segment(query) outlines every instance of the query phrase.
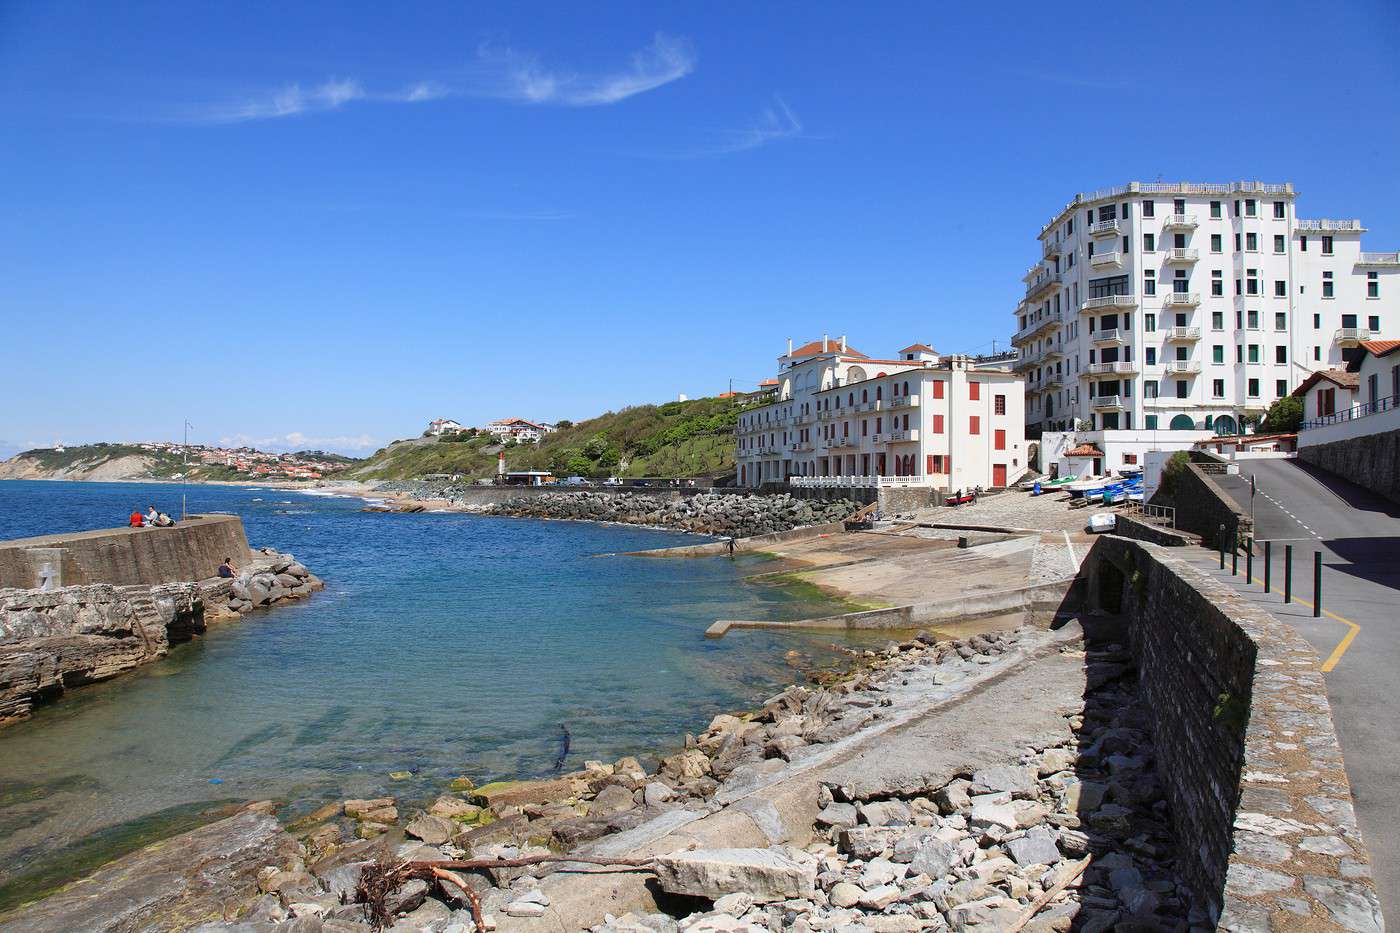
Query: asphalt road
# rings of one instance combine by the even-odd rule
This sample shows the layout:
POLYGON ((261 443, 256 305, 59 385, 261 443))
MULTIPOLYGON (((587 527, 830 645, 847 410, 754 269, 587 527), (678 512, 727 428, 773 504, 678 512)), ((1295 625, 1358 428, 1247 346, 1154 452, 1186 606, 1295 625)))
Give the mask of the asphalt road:
MULTIPOLYGON (((1371 853, 1384 913, 1393 922, 1400 922, 1400 773, 1400 695, 1394 687, 1400 666, 1400 507, 1340 478, 1292 460, 1242 461, 1240 476, 1216 477, 1245 512, 1250 510, 1249 477, 1257 478, 1258 490, 1253 502, 1256 537, 1254 578, 1264 579, 1263 541, 1273 541, 1272 594, 1265 596, 1259 583, 1248 585, 1247 591, 1311 643, 1323 659, 1326 682, 1362 834, 1371 853), (1322 606, 1327 614, 1315 619, 1309 606, 1282 603, 1284 548, 1293 546, 1293 594, 1314 603, 1313 554, 1322 553, 1322 606)), ((1219 575, 1217 557, 1198 551, 1195 561, 1219 575)), ((1243 554, 1235 584, 1245 593, 1243 554)), ((1231 581, 1228 558, 1224 579, 1231 581)))

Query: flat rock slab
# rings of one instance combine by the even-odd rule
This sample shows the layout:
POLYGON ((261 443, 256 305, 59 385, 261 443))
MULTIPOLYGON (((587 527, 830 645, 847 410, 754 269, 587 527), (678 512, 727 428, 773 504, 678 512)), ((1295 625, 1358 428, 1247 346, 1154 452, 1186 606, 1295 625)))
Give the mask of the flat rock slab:
POLYGON ((657 876, 662 889, 670 893, 713 898, 740 892, 750 895, 756 903, 788 899, 811 897, 814 892, 817 870, 816 859, 797 850, 782 846, 767 849, 751 848, 693 850, 658 857, 656 863, 657 876))
POLYGON ((130 853, 34 905, 0 919, 2 933, 75 933, 79 931, 185 931, 206 922, 228 919, 257 895, 257 872, 266 865, 285 865, 300 851, 297 843, 269 814, 247 811, 130 853))

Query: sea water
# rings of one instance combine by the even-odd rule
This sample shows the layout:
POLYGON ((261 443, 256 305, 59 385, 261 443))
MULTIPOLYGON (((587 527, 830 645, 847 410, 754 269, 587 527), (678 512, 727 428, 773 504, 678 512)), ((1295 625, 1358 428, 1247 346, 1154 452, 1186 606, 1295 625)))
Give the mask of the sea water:
POLYGON ((196 824, 238 801, 276 799, 293 815, 332 799, 390 794, 406 800, 429 798, 457 775, 480 781, 552 773, 569 734, 565 771, 587 760, 674 750, 718 713, 753 706, 798 675, 783 656, 795 648, 812 665, 835 662, 830 644, 844 636, 741 631, 716 641, 702 637, 705 627, 720 618, 796 618, 824 613, 832 608, 742 578, 755 567, 747 559, 637 557, 620 552, 698 543, 698 536, 622 526, 512 519, 456 513, 364 513, 359 498, 309 495, 275 488, 0 481, 0 539, 123 525, 133 509, 201 512, 240 514, 251 544, 290 552, 327 583, 308 599, 220 624, 164 659, 102 684, 71 690, 21 723, 0 730, 0 908, 149 839, 196 824))

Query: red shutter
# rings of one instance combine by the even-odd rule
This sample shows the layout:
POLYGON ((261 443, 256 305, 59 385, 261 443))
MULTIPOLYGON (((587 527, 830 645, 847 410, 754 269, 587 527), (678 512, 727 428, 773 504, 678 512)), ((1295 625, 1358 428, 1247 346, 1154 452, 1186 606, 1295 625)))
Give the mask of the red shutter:
POLYGON ((969 420, 969 434, 974 435, 980 434, 980 416, 972 415, 969 420))
POLYGON ((994 449, 999 450, 1006 450, 1006 440, 1005 431, 1001 429, 996 429, 994 433, 994 449))
POLYGON ((935 380, 933 384, 933 399, 940 399, 944 398, 944 382, 941 380, 935 380))
MULTIPOLYGON (((937 414, 932 415, 933 433, 937 434, 941 434, 944 432, 943 415, 937 414)), ((941 383, 934 383, 937 385, 941 385, 941 383)))
POLYGON ((931 474, 935 472, 935 455, 929 454, 927 456, 927 473, 931 474))
POLYGON ((979 400, 980 396, 980 383, 975 381, 969 381, 969 398, 972 400, 979 400))

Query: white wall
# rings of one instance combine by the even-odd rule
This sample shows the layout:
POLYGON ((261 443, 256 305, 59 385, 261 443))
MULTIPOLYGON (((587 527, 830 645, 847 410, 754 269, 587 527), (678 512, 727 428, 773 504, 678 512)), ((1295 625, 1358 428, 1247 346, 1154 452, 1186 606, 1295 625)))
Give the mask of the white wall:
POLYGON ((1361 417, 1300 431, 1298 437, 1298 444, 1300 448, 1350 439, 1365 435, 1392 431, 1400 429, 1400 408, 1393 407, 1385 411, 1361 417))

